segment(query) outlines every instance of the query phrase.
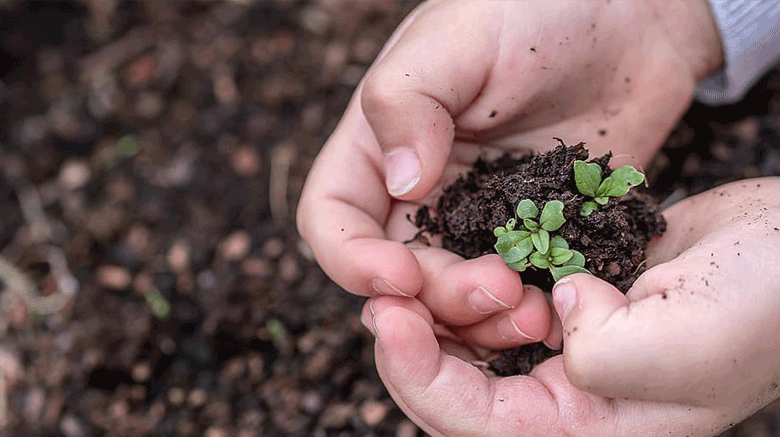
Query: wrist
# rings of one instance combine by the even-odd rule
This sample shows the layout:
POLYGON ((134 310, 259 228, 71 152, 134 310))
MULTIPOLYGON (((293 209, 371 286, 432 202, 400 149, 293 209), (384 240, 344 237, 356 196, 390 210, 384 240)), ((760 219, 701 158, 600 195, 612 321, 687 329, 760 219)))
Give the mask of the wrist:
POLYGON ((710 76, 723 67, 724 59, 722 42, 716 25, 715 18, 707 0, 648 0, 652 15, 671 44, 681 59, 685 61, 695 81, 700 81, 710 76))

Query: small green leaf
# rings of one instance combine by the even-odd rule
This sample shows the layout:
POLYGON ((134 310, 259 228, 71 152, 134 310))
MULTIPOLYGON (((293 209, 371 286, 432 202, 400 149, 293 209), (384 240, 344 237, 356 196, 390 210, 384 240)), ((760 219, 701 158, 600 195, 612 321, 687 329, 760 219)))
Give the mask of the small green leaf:
POLYGON ((507 230, 505 227, 501 226, 497 227, 496 227, 493 232, 494 236, 499 237, 503 235, 506 235, 508 231, 507 230))
POLYGON ((644 175, 631 166, 627 165, 619 168, 612 172, 610 176, 603 181, 596 193, 602 196, 617 197, 627 194, 630 189, 631 188, 640 184, 644 181, 644 175))
POLYGON ((605 205, 608 201, 609 198, 606 196, 602 196, 604 197, 595 197, 594 200, 597 204, 601 205, 605 205))
POLYGON ((512 231, 516 225, 516 219, 512 218, 507 221, 506 227, 508 231, 512 231))
POLYGON ((550 247, 552 248, 556 248, 569 249, 569 246, 566 240, 562 237, 558 235, 551 237, 550 243, 550 247))
POLYGON ((550 263, 554 265, 561 265, 563 264, 573 257, 573 252, 570 250, 561 248, 551 247, 549 257, 550 263))
POLYGON ((549 249, 550 237, 548 232, 543 229, 539 229, 538 232, 531 234, 531 239, 534 246, 540 253, 546 255, 549 249))
POLYGON ((520 261, 525 257, 519 249, 515 245, 501 255, 506 264, 510 264, 515 263, 520 261))
POLYGON ((559 229, 565 221, 562 211, 564 207, 563 202, 556 200, 545 203, 540 219, 540 224, 542 228, 548 231, 553 231, 559 229))
POLYGON ((510 264, 507 265, 512 269, 521 272, 525 271, 530 265, 530 264, 527 259, 524 259, 519 262, 510 264))
POLYGON ((598 205, 596 202, 592 201, 585 201, 582 205, 580 212, 580 216, 586 217, 590 215, 595 211, 598 209, 598 205))
POLYGON ((531 219, 537 217, 539 211, 535 204, 529 199, 525 199, 518 203, 516 210, 518 217, 525 219, 531 219))
POLYGON ((615 180, 609 177, 605 178, 599 186, 596 191, 596 196, 592 197, 608 197, 607 193, 613 189, 615 185, 615 180))
POLYGON ((566 265, 567 266, 555 267, 549 267, 554 280, 557 282, 562 278, 571 274, 578 273, 586 273, 591 274, 588 270, 578 266, 566 265))
POLYGON ((638 171, 633 167, 629 165, 624 165, 613 171, 610 177, 614 179, 619 183, 622 183, 632 187, 638 186, 644 182, 645 178, 644 174, 638 171))
POLYGON ((579 252, 575 250, 571 250, 573 256, 567 261, 562 265, 571 266, 575 266, 584 267, 585 265, 585 259, 583 255, 579 252))
POLYGON ((516 246, 524 258, 530 254, 533 250, 532 238, 531 240, 530 235, 529 233, 527 237, 520 240, 516 243, 516 246))
POLYGON ((578 189, 582 194, 593 197, 596 197, 596 191, 601 181, 602 173, 600 165, 595 163, 589 163, 579 160, 574 161, 574 170, 575 182, 578 189))
POLYGON ((524 219, 523 222, 523 226, 527 229, 532 232, 535 232, 538 228, 539 230, 539 224, 534 221, 535 220, 528 219, 524 219))
POLYGON ((549 262, 546 256, 543 255, 538 252, 533 252, 529 257, 529 261, 536 267, 544 269, 549 267, 549 262))
POLYGON ((511 248, 512 248, 516 243, 510 234, 506 234, 499 236, 497 241, 494 246, 494 247, 499 254, 503 254, 507 252, 511 248))

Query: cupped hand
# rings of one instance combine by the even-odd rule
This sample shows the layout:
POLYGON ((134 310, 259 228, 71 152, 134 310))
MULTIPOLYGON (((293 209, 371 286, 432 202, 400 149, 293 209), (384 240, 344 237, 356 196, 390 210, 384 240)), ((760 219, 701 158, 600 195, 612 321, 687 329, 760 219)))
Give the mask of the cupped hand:
POLYGON ((327 274, 346 290, 359 295, 417 296, 438 321, 459 330, 459 334, 484 347, 499 348, 552 338, 552 316, 540 290, 522 286, 517 274, 506 267, 496 255, 467 261, 441 248, 403 245, 416 231, 406 218, 481 156, 521 149, 543 150, 554 146, 556 135, 571 144, 584 140, 595 155, 607 152, 631 156, 631 164, 643 166, 690 103, 694 83, 722 62, 717 35, 703 0, 688 2, 574 2, 563 0, 539 2, 443 1, 422 4, 400 25, 355 93, 341 121, 316 160, 303 191, 297 215, 298 228, 327 274))
POLYGON ((670 228, 651 248, 648 268, 625 296, 612 286, 589 275, 579 274, 562 279, 553 290, 555 307, 563 322, 563 354, 545 361, 526 376, 490 378, 468 362, 467 351, 446 337, 437 338, 432 313, 417 299, 386 297, 371 299, 364 309, 362 321, 377 337, 375 352, 379 372, 393 398, 415 422, 433 436, 607 436, 711 436, 734 424, 780 395, 780 250, 780 177, 736 182, 687 199, 664 212, 670 228))

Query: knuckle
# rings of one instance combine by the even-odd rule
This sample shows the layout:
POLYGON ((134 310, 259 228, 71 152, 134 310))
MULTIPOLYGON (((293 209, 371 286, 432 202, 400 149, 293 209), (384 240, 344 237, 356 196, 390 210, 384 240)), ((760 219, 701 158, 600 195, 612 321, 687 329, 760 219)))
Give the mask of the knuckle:
POLYGON ((387 80, 383 79, 381 74, 373 73, 369 73, 364 82, 361 93, 361 106, 364 112, 367 116, 371 114, 385 112, 391 109, 392 107, 394 93, 387 80))

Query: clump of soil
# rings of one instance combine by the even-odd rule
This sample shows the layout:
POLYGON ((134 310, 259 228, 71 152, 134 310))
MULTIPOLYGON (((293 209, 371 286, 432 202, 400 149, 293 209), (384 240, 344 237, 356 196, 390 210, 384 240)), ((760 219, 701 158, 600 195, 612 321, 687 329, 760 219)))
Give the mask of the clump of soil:
MULTIPOLYGON (((574 179, 573 164, 575 160, 588 160, 589 154, 583 142, 569 148, 561 141, 558 147, 547 153, 516 158, 506 155, 495 161, 478 160, 470 172, 446 188, 438 200, 435 215, 426 206, 417 211, 414 221, 423 233, 442 236, 443 247, 468 259, 495 252, 493 228, 505 225, 508 219, 515 217, 515 207, 522 199, 531 199, 540 209, 546 201, 559 200, 564 204, 563 212, 566 222, 553 234, 562 235, 572 248, 582 253, 587 261, 585 267, 597 277, 611 283, 625 293, 644 268, 645 250, 649 241, 665 232, 666 224, 654 198, 634 188, 625 196, 610 201, 586 218, 579 215, 582 203, 590 199, 578 192, 574 179)), ((499 375, 527 374, 535 365, 556 353, 540 343, 504 352, 501 358, 490 363, 499 375)), ((550 290, 554 282, 548 270, 536 270, 532 268, 522 273, 523 283, 538 286, 544 290, 550 290)), ((611 153, 589 161, 601 164, 604 179, 611 173, 608 166, 611 153)))

